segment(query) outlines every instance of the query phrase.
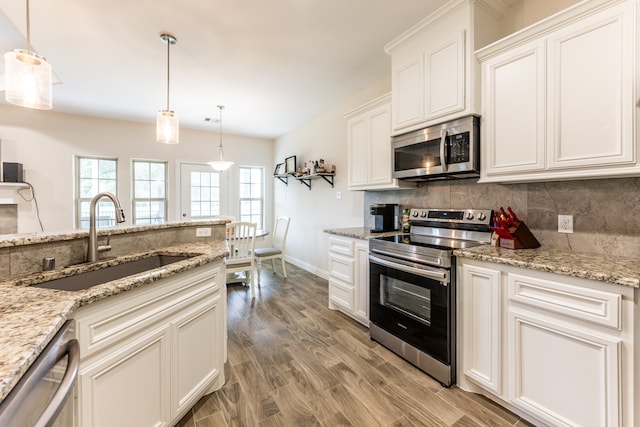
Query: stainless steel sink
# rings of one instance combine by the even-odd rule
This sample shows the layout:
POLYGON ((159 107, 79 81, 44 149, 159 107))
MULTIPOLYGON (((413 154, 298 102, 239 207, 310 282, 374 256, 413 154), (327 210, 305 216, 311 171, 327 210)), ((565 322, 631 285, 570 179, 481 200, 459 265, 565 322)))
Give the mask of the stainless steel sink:
POLYGON ((159 254, 152 256, 98 269, 40 283, 32 286, 44 288, 71 291, 77 291, 87 289, 94 286, 148 271, 177 262, 191 258, 193 256, 183 256, 163 255, 159 254))

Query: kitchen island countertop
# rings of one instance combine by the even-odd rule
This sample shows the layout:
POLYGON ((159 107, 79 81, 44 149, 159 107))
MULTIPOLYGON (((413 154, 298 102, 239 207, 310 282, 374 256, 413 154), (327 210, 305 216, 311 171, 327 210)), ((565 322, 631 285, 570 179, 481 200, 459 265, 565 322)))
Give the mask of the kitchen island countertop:
MULTIPOLYGON (((218 242, 198 243, 188 243, 162 248, 149 252, 139 253, 100 262, 112 265, 156 254, 191 256, 191 258, 164 266, 154 274, 142 273, 109 282, 79 291, 63 291, 35 287, 30 285, 70 274, 68 268, 39 273, 0 282, 0 337, 0 402, 4 399, 66 320, 72 317, 74 310, 82 306, 156 281, 220 259, 228 255, 227 243, 223 240, 218 242)), ((94 264, 81 264, 73 268, 73 273, 77 274, 91 269, 94 264)))

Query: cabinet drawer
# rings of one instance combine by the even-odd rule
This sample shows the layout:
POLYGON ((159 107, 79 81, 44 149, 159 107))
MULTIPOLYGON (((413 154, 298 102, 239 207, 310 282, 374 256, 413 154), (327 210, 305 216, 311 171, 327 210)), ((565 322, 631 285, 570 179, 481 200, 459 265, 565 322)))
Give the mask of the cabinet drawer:
POLYGON ((354 241, 350 240, 335 238, 331 237, 329 240, 329 249, 330 253, 334 253, 343 255, 348 256, 354 256, 354 241))
POLYGON ((337 280, 329 279, 329 297, 331 302, 341 307, 347 309, 351 314, 354 310, 355 292, 355 287, 346 283, 337 280))
POLYGON ((329 273, 332 278, 335 278, 351 284, 355 283, 354 282, 354 259, 350 259, 345 257, 330 255, 329 260, 329 273))
POLYGON ((510 301, 516 302, 558 313, 573 318, 587 321, 619 330, 622 328, 621 309, 622 295, 560 282, 544 280, 539 278, 516 274, 508 274, 508 297, 510 301))
POLYGON ((184 273, 166 278, 152 284, 113 296, 99 302, 82 307, 75 315, 77 334, 80 344, 80 353, 82 359, 117 342, 132 336, 156 322, 176 312, 192 301, 201 299, 210 294, 214 294, 220 292, 220 267, 202 266, 184 273))

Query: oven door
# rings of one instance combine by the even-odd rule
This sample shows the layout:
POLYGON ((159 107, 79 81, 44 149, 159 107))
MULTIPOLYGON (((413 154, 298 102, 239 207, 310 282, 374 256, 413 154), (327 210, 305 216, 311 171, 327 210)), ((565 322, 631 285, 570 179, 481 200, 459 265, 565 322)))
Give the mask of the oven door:
POLYGON ((370 254, 370 321, 375 325, 447 365, 451 364, 453 339, 452 334, 452 299, 451 270, 425 266, 376 254, 370 254))

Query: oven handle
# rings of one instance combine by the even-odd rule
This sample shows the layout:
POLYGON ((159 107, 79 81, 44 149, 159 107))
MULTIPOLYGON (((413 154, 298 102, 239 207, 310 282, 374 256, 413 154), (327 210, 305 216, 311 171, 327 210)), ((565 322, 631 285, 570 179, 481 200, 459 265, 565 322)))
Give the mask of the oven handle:
POLYGON ((446 156, 446 145, 448 134, 448 130, 443 130, 442 133, 440 145, 440 159, 441 163, 442 171, 445 172, 448 170, 448 166, 446 156))
POLYGON ((430 269, 416 268, 394 262, 391 262, 386 260, 370 254, 369 257, 369 261, 380 265, 398 270, 430 279, 440 281, 443 285, 447 286, 447 273, 430 269))

